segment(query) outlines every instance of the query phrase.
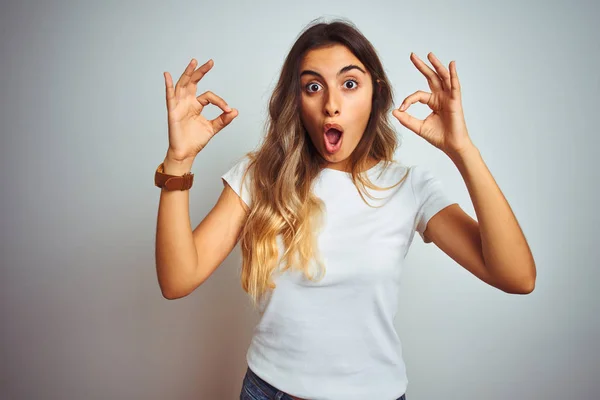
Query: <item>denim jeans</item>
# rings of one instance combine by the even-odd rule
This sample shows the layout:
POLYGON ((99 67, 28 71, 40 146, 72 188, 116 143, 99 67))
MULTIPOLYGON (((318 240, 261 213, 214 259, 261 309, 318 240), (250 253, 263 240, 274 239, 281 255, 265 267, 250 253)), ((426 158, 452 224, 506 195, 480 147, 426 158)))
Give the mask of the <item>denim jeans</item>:
MULTIPOLYGON (((291 396, 276 388, 263 380, 259 377, 249 368, 248 368, 245 376, 243 382, 240 396, 240 400, 292 400, 291 396)), ((403 395, 396 400, 406 400, 406 396, 403 395)))

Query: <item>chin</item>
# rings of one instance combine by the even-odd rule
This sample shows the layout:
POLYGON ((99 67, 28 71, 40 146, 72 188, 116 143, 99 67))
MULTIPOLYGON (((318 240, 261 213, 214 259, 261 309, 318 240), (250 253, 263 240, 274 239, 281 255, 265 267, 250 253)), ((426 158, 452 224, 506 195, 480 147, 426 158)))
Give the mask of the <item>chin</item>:
POLYGON ((321 153, 322 158, 324 159, 327 165, 331 166, 332 165, 345 163, 348 158, 348 154, 347 156, 340 148, 340 151, 335 154, 328 154, 326 151, 321 153))

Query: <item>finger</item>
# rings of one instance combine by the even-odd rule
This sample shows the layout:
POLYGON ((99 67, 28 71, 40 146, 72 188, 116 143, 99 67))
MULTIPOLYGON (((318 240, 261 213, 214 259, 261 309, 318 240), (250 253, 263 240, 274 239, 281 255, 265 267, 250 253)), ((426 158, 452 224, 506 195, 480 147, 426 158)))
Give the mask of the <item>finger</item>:
POLYGON ((209 60, 193 72, 190 78, 189 82, 193 84, 197 84, 203 77, 214 65, 214 61, 210 58, 209 60))
POLYGON ((399 108, 400 111, 405 111, 413 104, 417 102, 428 105, 428 103, 432 96, 432 94, 430 93, 419 90, 405 98, 401 104, 399 108))
POLYGON ((166 96, 167 110, 171 110, 174 106, 175 100, 175 90, 174 90, 172 78, 169 72, 164 72, 165 83, 166 89, 166 96))
POLYGON ((230 112, 225 112, 220 115, 216 118, 210 121, 212 125, 214 133, 216 134, 226 126, 238 115, 238 111, 232 108, 230 112))
POLYGON ((450 74, 443 64, 440 61, 431 51, 428 55, 429 62, 431 62, 435 69, 442 82, 444 90, 449 91, 451 90, 451 79, 450 74))
POLYGON ((200 113, 204 107, 209 104, 212 104, 217 106, 226 112, 230 112, 232 110, 225 101, 225 100, 211 92, 212 91, 207 91, 201 95, 196 98, 201 105, 200 113))
POLYGON ((411 51, 411 59, 417 68, 427 79, 430 87, 432 91, 436 91, 443 90, 442 84, 439 76, 432 69, 413 53, 411 51))
POLYGON ((461 88, 456 68, 456 63, 455 61, 451 61, 449 65, 450 70, 451 84, 451 94, 453 98, 460 98, 461 92, 461 88))
POLYGON ((397 109, 393 109, 392 113, 399 121, 402 125, 419 135, 421 131, 424 121, 416 118, 405 112, 402 112, 397 109))
POLYGON ((196 65, 196 60, 192 59, 182 74, 175 87, 176 92, 178 92, 185 88, 190 79, 196 65))

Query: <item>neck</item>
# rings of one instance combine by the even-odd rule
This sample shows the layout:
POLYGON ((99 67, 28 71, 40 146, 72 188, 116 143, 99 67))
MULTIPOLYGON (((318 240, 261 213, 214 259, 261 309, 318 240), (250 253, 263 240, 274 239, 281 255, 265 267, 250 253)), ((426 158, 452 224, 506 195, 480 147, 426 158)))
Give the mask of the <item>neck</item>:
MULTIPOLYGON (((325 163, 325 164, 324 168, 336 170, 344 172, 351 172, 350 169, 350 163, 348 159, 342 161, 334 163, 325 163)), ((379 160, 373 158, 369 158, 367 162, 366 166, 364 170, 369 170, 379 162, 379 160)), ((358 171, 361 172, 363 171, 358 171)))

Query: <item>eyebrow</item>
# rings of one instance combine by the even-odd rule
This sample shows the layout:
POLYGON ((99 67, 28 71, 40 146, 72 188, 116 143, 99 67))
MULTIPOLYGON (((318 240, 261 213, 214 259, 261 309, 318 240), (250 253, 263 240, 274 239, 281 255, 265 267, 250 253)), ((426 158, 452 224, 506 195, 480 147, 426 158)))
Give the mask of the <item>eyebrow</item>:
MULTIPOLYGON (((360 71, 364 74, 366 74, 366 73, 363 69, 356 65, 352 64, 351 64, 342 68, 336 75, 337 76, 338 76, 346 72, 351 70, 356 69, 360 71)), ((304 76, 305 75, 313 75, 323 79, 323 76, 317 72, 312 70, 305 70, 301 72, 300 77, 304 76)))

